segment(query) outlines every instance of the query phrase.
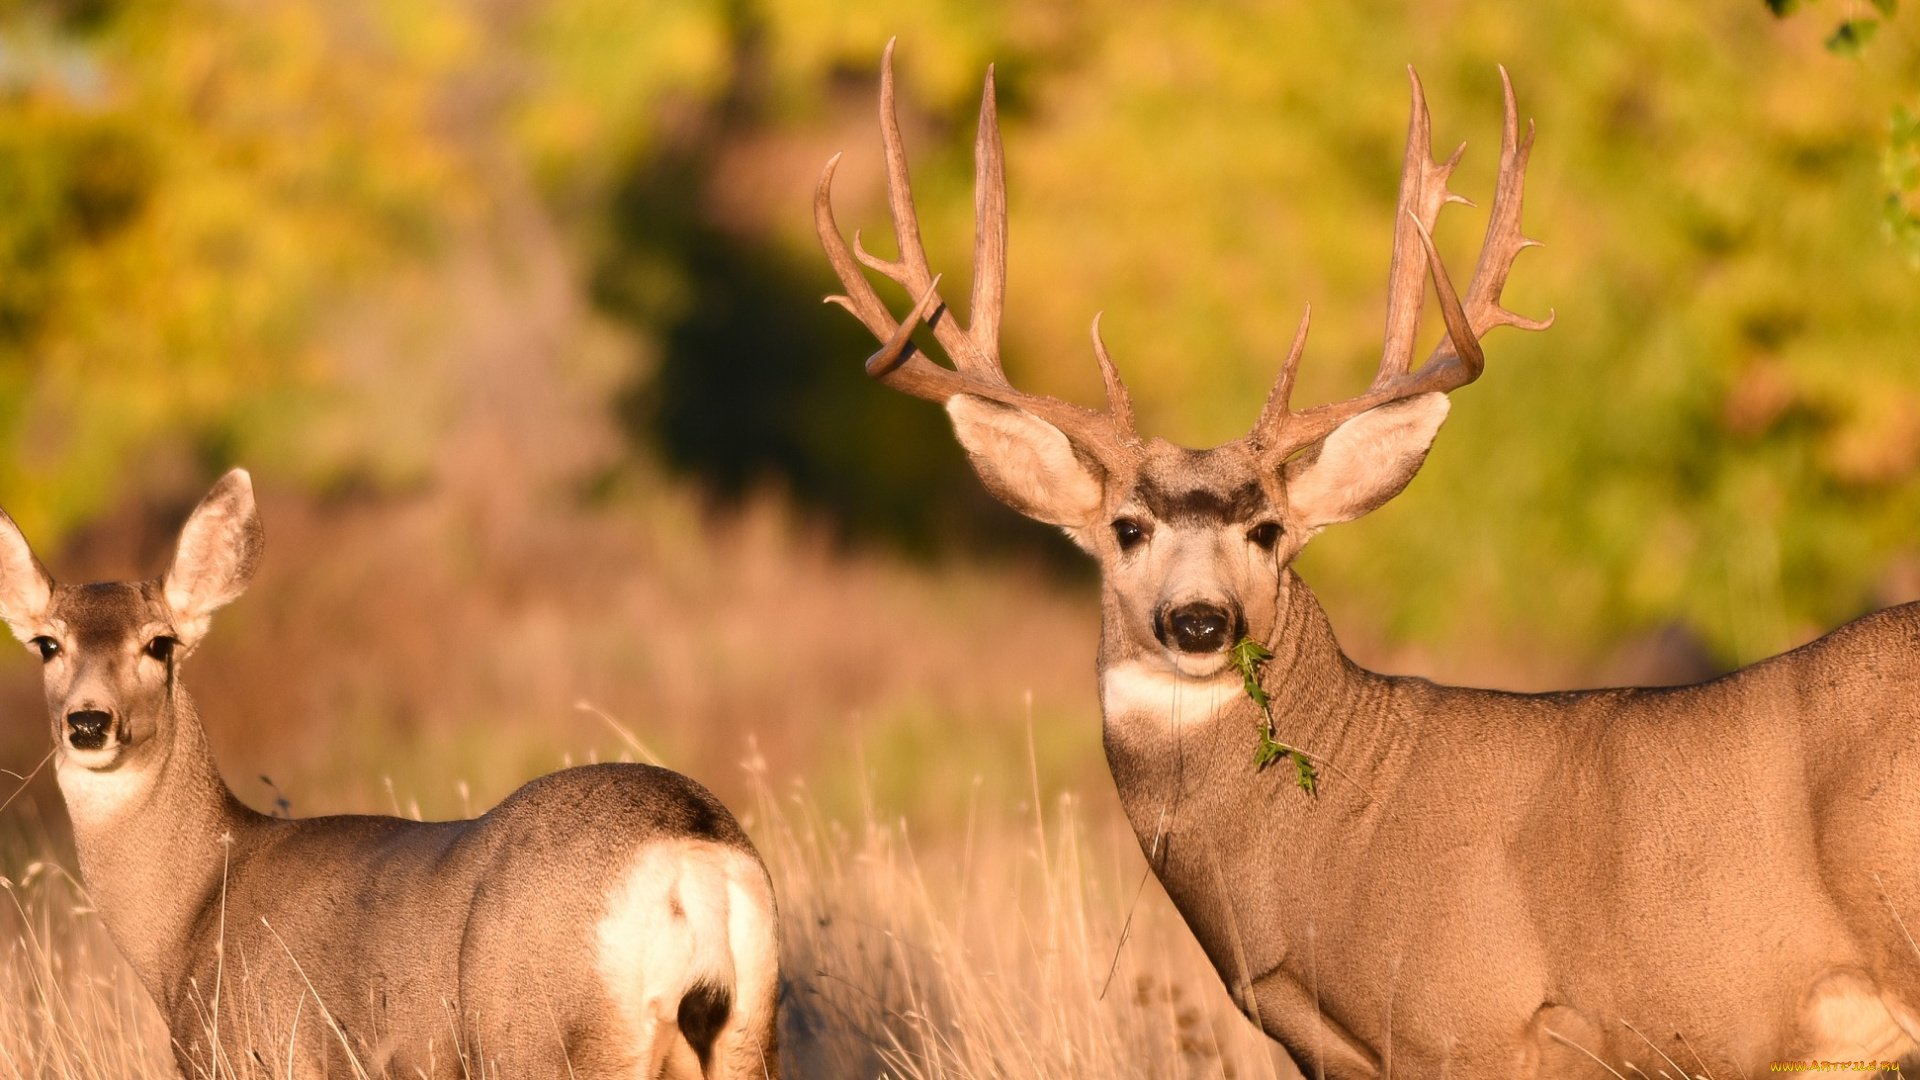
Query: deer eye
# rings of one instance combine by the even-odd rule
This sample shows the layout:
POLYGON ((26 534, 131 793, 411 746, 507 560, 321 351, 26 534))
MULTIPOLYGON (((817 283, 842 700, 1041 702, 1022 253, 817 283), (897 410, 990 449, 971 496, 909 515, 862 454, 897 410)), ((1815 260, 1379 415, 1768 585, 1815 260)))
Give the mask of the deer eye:
POLYGON ((60 651, 60 647, 57 641, 50 637, 44 636, 32 638, 29 644, 38 651, 43 663, 51 661, 60 651))
POLYGON ((1127 518, 1121 518, 1114 521, 1111 526, 1122 550, 1130 550, 1145 538, 1146 530, 1140 522, 1127 518))
POLYGON ((147 655, 161 662, 168 662, 172 657, 174 649, 177 644, 177 640, 164 635, 155 637, 147 644, 145 651, 147 655))
POLYGON ((1268 521, 1254 526, 1247 532, 1247 539, 1252 543, 1265 550, 1272 550, 1283 532, 1283 528, 1279 523, 1268 521))

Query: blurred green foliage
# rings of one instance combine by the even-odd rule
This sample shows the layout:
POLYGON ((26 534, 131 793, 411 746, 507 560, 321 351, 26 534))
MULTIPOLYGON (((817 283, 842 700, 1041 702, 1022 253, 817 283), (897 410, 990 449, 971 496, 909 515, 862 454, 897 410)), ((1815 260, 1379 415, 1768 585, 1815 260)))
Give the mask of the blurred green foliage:
POLYGON ((328 383, 328 359, 315 343, 316 319, 328 304, 394 261, 424 252, 460 205, 465 179, 435 114, 446 77, 472 46, 462 21, 422 5, 174 2, 68 2, 0 6, 0 331, 0 491, 31 534, 53 536, 97 511, 158 456, 213 466, 235 456, 272 460, 316 480, 334 466, 299 447, 296 419, 318 407, 328 383))
MULTIPOLYGON (((1321 537, 1303 567, 1324 595, 1372 614, 1389 634, 1446 648, 1451 640, 1497 640, 1594 658, 1622 636, 1678 620, 1706 637, 1726 664, 1756 658, 1907 591, 1898 568, 1913 555, 1920 435, 1914 278, 1883 234, 1885 116, 1915 93, 1916 66, 1905 23, 1883 8, 1885 34, 1862 61, 1823 48, 1833 29, 1810 19, 1777 20, 1757 4, 1553 6, 1475 2, 1437 13, 1409 3, 1272 10, 1225 4, 930 6, 910 15, 853 4, 755 5, 761 67, 705 78, 715 103, 737 78, 759 81, 769 130, 872 139, 872 85, 882 38, 898 32, 920 211, 939 268, 963 278, 972 225, 968 149, 979 70, 998 60, 1006 109, 1013 212, 1009 363, 1024 386, 1097 400, 1082 327, 1099 308, 1148 430, 1197 445, 1236 437, 1251 420, 1303 301, 1316 305, 1303 400, 1354 392, 1373 364, 1405 111, 1404 62, 1418 65, 1435 106, 1437 142, 1473 141, 1455 187, 1484 202, 1495 163, 1499 62, 1513 71, 1525 113, 1540 120, 1527 228, 1550 246, 1525 258, 1508 291, 1515 308, 1562 315, 1547 334, 1498 333, 1488 377, 1464 392, 1422 480, 1373 520, 1321 537)), ((1458 208, 1442 221, 1442 247, 1457 268, 1472 263, 1480 220, 1458 208)), ((842 223, 886 236, 874 185, 857 195, 843 168, 842 223)), ((803 256, 815 250, 801 201, 769 228, 803 256)))
MULTIPOLYGON (((1560 314, 1546 334, 1496 333, 1485 378, 1463 391, 1422 477, 1386 510, 1317 540, 1301 567, 1322 595, 1398 639, 1598 657, 1622 637, 1679 620, 1706 638, 1724 663, 1750 660, 1899 595, 1920 553, 1920 278, 1915 278, 1914 116, 1920 85, 1912 12, 1884 4, 1783 20, 1752 0, 1692 4, 1370 0, 1345 5, 821 0, 557 0, 504 6, 169 2, 0 5, 0 440, 0 491, 40 528, 78 521, 163 442, 212 458, 242 454, 321 484, 349 465, 302 438, 334 375, 315 328, 336 300, 431 252, 490 181, 470 151, 477 138, 531 174, 574 245, 595 300, 653 346, 620 406, 653 443, 727 487, 771 475, 847 514, 911 519, 907 532, 963 534, 981 502, 931 408, 864 385, 855 370, 868 345, 838 311, 804 315, 827 285, 806 202, 827 154, 849 149, 837 202, 843 226, 887 249, 872 107, 880 49, 896 33, 921 222, 950 296, 965 296, 972 205, 969 151, 981 72, 997 63, 1008 150, 1013 240, 1006 350, 1014 379, 1034 390, 1098 400, 1084 327, 1098 309, 1147 431, 1198 446, 1239 436, 1252 421, 1305 301, 1316 324, 1297 401, 1342 397, 1364 385, 1377 353, 1410 62, 1426 80, 1439 146, 1470 140, 1455 188, 1485 205, 1495 167, 1501 63, 1538 128, 1526 228, 1549 246, 1521 259, 1507 296, 1519 312, 1560 314), (510 73, 496 111, 455 108, 481 71, 510 73), (1843 18, 1862 48, 1828 48, 1843 18)), ((1471 266, 1483 212, 1452 208, 1437 237, 1457 276, 1471 266)))
POLYGON ((1888 144, 1882 163, 1887 191, 1885 198, 1885 223, 1890 239, 1907 252, 1912 265, 1920 270, 1920 215, 1913 210, 1912 199, 1920 193, 1920 116, 1904 105, 1895 105, 1889 121, 1888 144))
MULTIPOLYGON (((1463 393, 1422 479, 1385 511, 1317 541, 1302 570, 1339 605, 1372 613, 1388 634, 1441 647, 1464 638, 1595 658, 1623 636, 1678 620, 1702 634, 1725 663, 1751 660, 1901 594, 1920 518, 1920 382, 1914 276, 1882 232, 1887 160, 1886 119, 1920 84, 1908 21, 1880 7, 1883 34, 1863 58, 1824 48, 1833 27, 1750 3, 1585 5, 1466 2, 1439 11, 1409 3, 1269 7, 1227 4, 928 4, 906 14, 891 5, 772 1, 711 8, 701 74, 682 80, 678 107, 743 145, 778 134, 839 150, 849 138, 872 142, 873 75, 884 39, 897 32, 921 219, 936 261, 962 296, 971 225, 969 143, 980 71, 999 62, 1013 207, 1008 363, 1023 386, 1091 401, 1098 395, 1083 328, 1099 308, 1148 432, 1201 446, 1238 436, 1252 419, 1303 302, 1316 305, 1302 401, 1353 393, 1372 369, 1405 114, 1404 63, 1420 69, 1435 109, 1437 144, 1471 140, 1455 188, 1485 203, 1496 155, 1498 63, 1511 69, 1524 113, 1539 120, 1526 225, 1549 247, 1522 259, 1508 294, 1518 311, 1561 315, 1549 333, 1495 335, 1488 377, 1463 393), (757 42, 748 68, 728 45, 747 10, 757 42), (726 110, 745 84, 766 107, 746 125, 726 110)), ((888 235, 877 189, 842 168, 842 225, 888 235)), ((783 212, 755 235, 816 259, 801 182, 783 212)), ((1439 239, 1457 274, 1470 264, 1481 220, 1460 208, 1443 217, 1439 239)), ((604 169, 583 140, 555 176, 604 169)))
MULTIPOLYGON (((1913 210, 1912 201, 1920 192, 1920 119, 1904 104, 1896 104, 1891 111, 1887 144, 1883 155, 1882 172, 1886 188, 1884 224, 1888 238, 1907 252, 1915 268, 1920 270, 1920 215, 1913 210)), ((1881 24, 1880 18, 1843 18, 1824 42, 1827 49, 1839 56, 1860 57, 1867 45, 1877 37, 1881 24)), ((1872 5, 1882 18, 1891 20, 1898 12, 1898 0, 1872 0, 1872 5)), ((1780 18, 1793 14, 1799 5, 1783 0, 1767 0, 1769 9, 1780 18)), ((1902 45, 1911 50, 1911 43, 1902 36, 1902 45)))

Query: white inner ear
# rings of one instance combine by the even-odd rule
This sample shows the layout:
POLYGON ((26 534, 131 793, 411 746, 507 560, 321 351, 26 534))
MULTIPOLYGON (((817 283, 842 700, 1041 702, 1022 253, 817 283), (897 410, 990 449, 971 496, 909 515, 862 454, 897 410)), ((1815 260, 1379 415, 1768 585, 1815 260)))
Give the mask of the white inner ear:
POLYGON ((51 594, 51 583, 33 555, 28 544, 11 519, 0 511, 0 617, 20 640, 28 642, 38 631, 38 626, 45 615, 51 594))
POLYGON ((173 563, 164 581, 165 597, 175 616, 176 630, 182 642, 190 647, 206 633, 212 612, 239 596, 245 589, 259 563, 263 540, 249 476, 237 468, 222 478, 197 507, 182 530, 173 563))
POLYGON ((946 406, 958 438, 985 486, 997 497, 1016 510, 1032 518, 1073 530, 1092 524, 1103 503, 1103 481, 1085 466, 1062 431, 1025 411, 984 398, 962 394, 949 399, 946 406))
POLYGON ((1310 531, 1357 518, 1385 503, 1404 488, 1418 470, 1451 406, 1444 393, 1428 393, 1368 410, 1340 425, 1316 448, 1288 463, 1284 470, 1289 508, 1296 521, 1310 531))

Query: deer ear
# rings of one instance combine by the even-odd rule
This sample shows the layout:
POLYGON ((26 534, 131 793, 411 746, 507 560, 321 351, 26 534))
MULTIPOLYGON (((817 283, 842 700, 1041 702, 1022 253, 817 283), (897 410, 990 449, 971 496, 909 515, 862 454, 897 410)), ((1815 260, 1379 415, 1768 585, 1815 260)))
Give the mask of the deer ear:
POLYGON ((264 549, 264 532, 258 517, 249 474, 240 468, 227 473, 201 501, 182 529, 174 560, 164 580, 165 597, 174 614, 175 630, 184 646, 191 647, 205 635, 212 612, 241 595, 256 570, 264 549))
POLYGON ((0 511, 0 617, 20 640, 28 641, 39 632, 38 627, 45 615, 51 598, 52 581, 32 552, 20 529, 4 511, 0 511))
POLYGON ((1283 470, 1290 512, 1300 526, 1311 533, 1332 524, 1353 520, 1379 507, 1403 490, 1423 463, 1440 426, 1451 408, 1446 394, 1433 391, 1371 409, 1344 422, 1318 444, 1286 464, 1283 470))
POLYGON ((1083 528, 1095 521, 1103 502, 1103 479, 1077 455, 1067 437, 1056 427, 1020 409, 974 395, 961 394, 950 397, 946 405, 958 438, 985 487, 1000 500, 1028 517, 1071 530, 1083 528))

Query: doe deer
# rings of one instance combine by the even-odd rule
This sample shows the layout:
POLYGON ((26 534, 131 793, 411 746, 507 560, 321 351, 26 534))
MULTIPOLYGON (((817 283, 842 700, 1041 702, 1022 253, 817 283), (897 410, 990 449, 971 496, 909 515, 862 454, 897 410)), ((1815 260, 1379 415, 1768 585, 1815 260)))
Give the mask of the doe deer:
POLYGON ((1546 328, 1501 307, 1500 291, 1525 240, 1519 224, 1532 125, 1522 138, 1507 77, 1500 170, 1481 255, 1463 302, 1428 240, 1460 152, 1434 163, 1422 86, 1412 72, 1412 107, 1389 276, 1385 349, 1370 388, 1350 400, 1296 411, 1288 403, 1306 336, 1305 320, 1251 434, 1201 451, 1136 436, 1127 393, 1093 325, 1093 348, 1107 389, 1104 412, 1014 389, 1002 371, 996 338, 1005 287, 1006 199, 990 68, 976 140, 976 246, 969 325, 963 328, 938 294, 918 232, 897 119, 890 45, 882 71, 880 118, 898 258, 848 248, 832 217, 830 160, 816 190, 817 231, 846 294, 834 297, 885 343, 865 366, 883 385, 942 404, 984 486, 1022 514, 1059 527, 1101 564, 1103 628, 1098 660, 1106 758, 1142 850, 1244 1013, 1285 1047, 1308 1077, 1748 1076, 1786 1058, 1897 1059, 1920 1038, 1920 951, 1904 920, 1920 914, 1920 719, 1920 606, 1869 615, 1809 645, 1696 687, 1525 694, 1458 688, 1362 670, 1342 653, 1322 608, 1289 566, 1315 533, 1378 508, 1410 482, 1449 410, 1448 394, 1482 372, 1481 336, 1499 325, 1546 328), (1432 276, 1448 334, 1420 368, 1411 364, 1427 274, 1432 276), (914 308, 896 323, 859 267, 862 263, 906 288, 914 308), (908 335, 924 320, 953 367, 919 354, 908 335), (1261 755, 1300 753, 1299 768, 1261 769, 1261 755))
POLYGON ((247 472, 235 469, 220 480, 185 523, 172 564, 160 581, 63 585, 52 582, 11 519, 0 511, 0 617, 42 658, 59 785, 70 812, 83 878, 105 926, 168 1023, 182 1075, 526 1076, 735 1078, 776 1076, 777 925, 769 875, 727 808, 691 778, 643 764, 603 764, 568 769, 533 781, 477 820, 426 823, 379 815, 270 819, 242 805, 224 783, 179 672, 218 608, 240 596, 261 558, 264 538, 247 472))

